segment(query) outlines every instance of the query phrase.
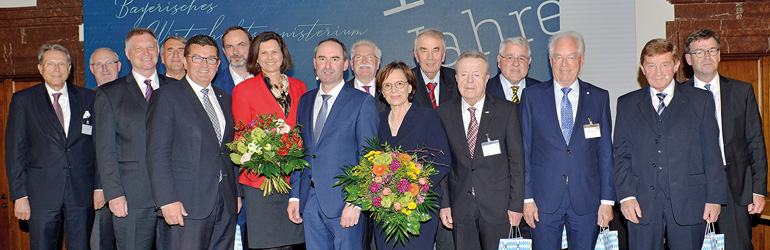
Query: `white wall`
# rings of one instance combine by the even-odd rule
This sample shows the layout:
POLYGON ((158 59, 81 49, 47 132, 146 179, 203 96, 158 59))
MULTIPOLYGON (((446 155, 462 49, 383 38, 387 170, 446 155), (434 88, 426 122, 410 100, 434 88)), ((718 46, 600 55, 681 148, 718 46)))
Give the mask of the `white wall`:
POLYGON ((37 2, 37 0, 4 0, 0 1, 0 8, 21 7, 31 7, 36 6, 37 2))
POLYGON ((674 21, 674 6, 665 0, 636 0, 636 51, 637 61, 643 47, 647 41, 656 38, 666 38, 665 21, 674 21))

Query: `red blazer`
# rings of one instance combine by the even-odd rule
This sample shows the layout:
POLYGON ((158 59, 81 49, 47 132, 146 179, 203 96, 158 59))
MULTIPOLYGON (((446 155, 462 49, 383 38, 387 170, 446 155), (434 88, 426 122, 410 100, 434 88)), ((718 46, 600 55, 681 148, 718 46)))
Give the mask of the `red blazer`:
MULTIPOLYGON (((306 92, 306 88, 305 83, 292 77, 288 77, 289 85, 289 94, 291 101, 290 111, 288 117, 285 116, 278 103, 268 89, 263 79, 261 73, 240 83, 234 88, 233 93, 232 111, 234 119, 237 124, 240 121, 247 123, 253 120, 257 115, 267 113, 275 113, 277 117, 285 120, 287 124, 294 128, 296 121, 297 108, 300 97, 306 92)), ((243 184, 258 188, 262 185, 265 177, 252 174, 248 174, 243 172, 238 181, 243 184)))

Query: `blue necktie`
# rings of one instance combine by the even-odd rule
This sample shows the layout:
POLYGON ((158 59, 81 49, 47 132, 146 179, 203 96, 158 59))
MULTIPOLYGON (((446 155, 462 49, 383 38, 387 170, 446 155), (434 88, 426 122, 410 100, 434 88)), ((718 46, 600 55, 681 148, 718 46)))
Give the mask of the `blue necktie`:
POLYGON ((561 90, 564 94, 561 100, 561 129, 564 137, 567 144, 569 144, 571 136, 574 123, 573 118, 572 106, 570 100, 569 102, 568 93, 572 90, 569 88, 562 88, 561 90))
POLYGON ((660 116, 666 105, 665 104, 664 100, 666 96, 666 94, 664 93, 659 93, 657 94, 656 94, 659 100, 659 104, 657 110, 658 115, 660 116))
POLYGON ((325 121, 327 117, 328 106, 328 102, 327 101, 333 96, 329 95, 322 94, 323 102, 319 113, 318 114, 315 124, 313 132, 314 134, 315 143, 317 144, 324 126, 325 121))

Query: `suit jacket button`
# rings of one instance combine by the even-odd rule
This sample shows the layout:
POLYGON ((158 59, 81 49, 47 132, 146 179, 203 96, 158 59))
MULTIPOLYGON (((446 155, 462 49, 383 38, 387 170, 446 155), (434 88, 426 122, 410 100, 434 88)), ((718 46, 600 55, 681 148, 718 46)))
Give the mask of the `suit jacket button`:
POLYGON ((562 175, 563 179, 564 178, 568 177, 566 175, 562 175))
POLYGON ((661 154, 663 152, 660 150, 658 150, 657 153, 661 154))
POLYGON ((659 142, 658 138, 657 140, 656 138, 654 141, 655 144, 658 144, 659 142))
POLYGON ((654 164, 653 162, 652 167, 655 168, 656 166, 655 162, 654 164))
POLYGON ((470 191, 466 192, 469 194, 467 195, 472 195, 472 192, 470 191))
POLYGON ((650 186, 650 189, 653 190, 654 190, 654 186, 650 186))
POLYGON ((572 152, 569 150, 567 150, 566 153, 569 154, 572 152))
POLYGON ((70 152, 70 149, 68 147, 66 150, 65 148, 65 152, 70 152))
POLYGON ((316 155, 315 156, 314 154, 310 156, 314 159, 316 158, 316 155))
POLYGON ((475 169, 472 169, 472 172, 475 173, 475 169))

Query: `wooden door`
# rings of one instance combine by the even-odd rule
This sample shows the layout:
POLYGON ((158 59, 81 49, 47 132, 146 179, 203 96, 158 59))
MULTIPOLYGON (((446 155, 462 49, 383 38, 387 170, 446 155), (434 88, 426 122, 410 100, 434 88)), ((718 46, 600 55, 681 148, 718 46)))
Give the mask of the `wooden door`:
MULTIPOLYGON (((9 186, 5 166, 5 140, 3 139, 0 143, 0 166, 3 166, 0 170, 0 249, 4 249, 25 250, 30 249, 29 242, 28 224, 15 218, 13 209, 14 203, 9 200, 9 186)), ((2 105, 2 109, 0 109, 0 117, 2 117, 0 125, 0 134, 4 138, 10 101, 13 93, 20 90, 33 86, 42 82, 42 78, 39 74, 26 76, 0 77, 1 88, 0 101, 0 105, 2 105)))

